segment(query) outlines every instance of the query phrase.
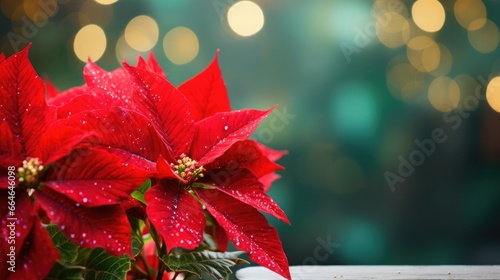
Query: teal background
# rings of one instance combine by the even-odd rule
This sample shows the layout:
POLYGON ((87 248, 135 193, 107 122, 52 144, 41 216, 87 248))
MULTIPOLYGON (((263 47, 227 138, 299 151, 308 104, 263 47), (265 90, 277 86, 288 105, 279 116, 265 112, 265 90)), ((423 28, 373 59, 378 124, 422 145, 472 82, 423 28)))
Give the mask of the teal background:
MULTIPOLYGON (((233 0, 135 1, 122 0, 110 6, 94 5, 92 22, 101 25, 106 33, 108 44, 105 55, 96 62, 108 71, 121 66, 115 55, 114 45, 129 21, 137 15, 146 14, 155 19, 159 26, 160 38, 153 51, 173 84, 178 85, 200 71, 212 60, 216 50, 220 49, 220 64, 233 108, 268 108, 279 103, 278 108, 257 130, 253 137, 273 148, 288 150, 289 154, 279 162, 287 168, 279 174, 283 177, 273 185, 270 194, 283 208, 291 220, 291 227, 269 217, 278 230, 291 265, 311 264, 500 264, 500 116, 483 100, 465 116, 456 111, 445 114, 434 109, 428 102, 425 87, 412 102, 406 102, 392 95, 387 84, 387 71, 390 60, 407 52, 406 46, 390 49, 381 44, 376 37, 369 37, 369 44, 351 55, 349 63, 340 46, 344 43, 354 45, 357 37, 356 28, 371 21, 372 1, 264 0, 255 1, 264 10, 265 24, 261 31, 251 37, 239 37, 227 25, 224 15, 233 0), (186 26, 195 32, 199 41, 199 53, 193 61, 183 65, 175 65, 166 58, 161 45, 164 34, 176 26, 186 26), (419 148, 414 140, 430 139, 435 128, 445 134, 444 143, 435 143, 434 151, 402 182, 395 183, 392 190, 384 175, 387 171, 398 175, 398 166, 419 148), (334 245, 332 250, 316 249, 327 241, 334 245)), ((30 56, 37 73, 49 78, 61 90, 83 83, 82 71, 84 63, 78 60, 73 52, 72 41, 81 25, 63 21, 68 14, 80 10, 85 1, 71 0, 59 7, 59 11, 30 39, 33 43, 30 56)), ((499 48, 487 54, 478 53, 468 41, 467 32, 456 21, 453 15, 453 1, 442 1, 446 11, 446 25, 435 35, 435 40, 448 47, 454 59, 448 77, 466 74, 478 80, 478 90, 484 96, 486 83, 500 72, 499 48)), ((16 50, 7 37, 10 31, 19 34, 22 23, 0 14, 0 50, 9 56, 16 50)), ((500 1, 486 0, 488 19, 500 25, 500 1)), ((425 83, 429 84, 433 77, 425 73, 425 83)), ((402 1, 410 11, 413 1, 402 1)))

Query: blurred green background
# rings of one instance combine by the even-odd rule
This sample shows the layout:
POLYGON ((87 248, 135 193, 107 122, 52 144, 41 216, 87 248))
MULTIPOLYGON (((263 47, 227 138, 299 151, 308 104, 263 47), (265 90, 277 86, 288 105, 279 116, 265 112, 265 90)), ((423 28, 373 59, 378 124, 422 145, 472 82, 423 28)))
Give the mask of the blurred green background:
POLYGON ((178 85, 203 69, 220 49, 219 59, 233 108, 268 108, 276 104, 280 105, 254 134, 255 138, 276 149, 286 149, 290 154, 279 162, 286 167, 269 193, 289 215, 292 225, 288 226, 270 218, 270 222, 277 227, 291 264, 499 264, 500 260, 500 117, 500 72, 499 47, 500 1, 461 0, 453 1, 420 0, 416 1, 384 0, 370 1, 328 0, 259 0, 245 1, 223 0, 136 1, 130 0, 1 0, 0 51, 9 55, 33 41, 30 57, 38 73, 50 79, 57 88, 64 89, 83 83, 82 70, 88 56, 108 71, 119 67, 124 60, 134 64, 138 54, 153 51, 173 84, 178 85))

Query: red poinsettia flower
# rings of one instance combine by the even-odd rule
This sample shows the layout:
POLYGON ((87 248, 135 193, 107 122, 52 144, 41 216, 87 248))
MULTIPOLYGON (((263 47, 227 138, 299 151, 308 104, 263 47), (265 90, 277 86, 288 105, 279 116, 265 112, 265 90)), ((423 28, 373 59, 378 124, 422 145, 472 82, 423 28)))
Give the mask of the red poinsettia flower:
MULTIPOLYGON (((227 95, 216 58, 209 67, 200 74, 182 85, 177 89, 163 77, 150 70, 145 63, 140 61, 138 67, 124 66, 130 75, 136 94, 147 96, 140 112, 148 117, 156 131, 171 149, 171 153, 161 156, 157 164, 159 181, 146 194, 145 198, 148 205, 146 210, 150 220, 164 239, 168 252, 177 247, 194 250, 203 240, 203 232, 206 225, 204 206, 224 231, 222 231, 239 249, 247 252, 252 260, 290 279, 287 260, 276 230, 270 226, 259 210, 270 214, 288 223, 284 213, 279 207, 265 192, 266 187, 259 179, 281 168, 272 161, 272 156, 277 157, 272 150, 266 150, 256 142, 248 138, 258 125, 271 111, 247 110, 230 111, 227 95)), ((224 243, 224 235, 216 240, 224 243)), ((219 244, 222 249, 228 244, 219 244)))
MULTIPOLYGON (((2 266, 6 265, 6 255, 14 249, 16 273, 10 273, 4 268, 0 273, 0 278, 33 279, 43 278, 50 270, 58 255, 47 233, 41 223, 36 208, 40 207, 48 219, 57 224, 69 239, 83 247, 104 247, 113 255, 131 254, 130 226, 120 202, 130 197, 130 193, 152 173, 128 166, 119 155, 110 153, 98 145, 88 146, 89 139, 101 139, 100 133, 94 133, 84 127, 86 119, 80 118, 78 126, 70 126, 56 117, 56 109, 46 103, 44 85, 29 62, 27 48, 0 63, 0 196, 3 201, 14 201, 15 209, 9 208, 7 202, 0 205, 1 237, 0 247, 2 266), (15 188, 9 186, 8 172, 14 169, 17 174, 15 188), (10 231, 7 226, 14 222, 16 230, 10 231), (10 234, 15 231, 15 237, 10 234)), ((116 109, 107 114, 115 113, 123 117, 122 112, 116 109)))

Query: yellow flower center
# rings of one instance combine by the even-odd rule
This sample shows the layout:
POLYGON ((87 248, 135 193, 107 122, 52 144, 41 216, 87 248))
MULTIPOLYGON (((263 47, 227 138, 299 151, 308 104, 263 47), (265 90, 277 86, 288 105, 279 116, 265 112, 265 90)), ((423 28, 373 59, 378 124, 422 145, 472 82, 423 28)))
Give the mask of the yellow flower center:
POLYGON ((44 167, 38 159, 39 158, 32 158, 23 161, 23 166, 18 168, 18 172, 17 176, 19 179, 20 185, 23 185, 27 188, 36 188, 39 183, 39 178, 44 169, 44 167))
POLYGON ((204 173, 205 169, 201 166, 196 166, 197 162, 188 157, 184 154, 181 154, 181 159, 177 160, 177 164, 171 163, 170 165, 176 174, 186 181, 191 182, 198 180, 198 178, 204 177, 203 171, 204 173))

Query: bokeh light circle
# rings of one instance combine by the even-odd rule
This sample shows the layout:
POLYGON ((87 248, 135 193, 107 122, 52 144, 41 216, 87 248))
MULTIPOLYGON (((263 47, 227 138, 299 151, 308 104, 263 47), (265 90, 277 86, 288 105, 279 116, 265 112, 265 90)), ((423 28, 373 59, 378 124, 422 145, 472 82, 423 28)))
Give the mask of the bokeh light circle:
POLYGON ((159 34, 159 30, 158 26, 156 22, 153 18, 144 15, 140 15, 132 19, 127 25, 125 29, 124 37, 128 45, 134 49, 143 52, 152 49, 158 40, 159 34))
POLYGON ((498 47, 499 41, 499 30, 496 24, 490 20, 487 20, 483 25, 482 19, 478 19, 470 24, 468 32, 468 38, 471 44, 478 52, 483 53, 489 53, 493 51, 498 47), (482 27, 478 28, 475 27, 482 25, 482 27))
POLYGON ((232 30, 239 35, 244 37, 254 35, 262 29, 264 25, 264 15, 262 10, 256 3, 249 1, 239 1, 230 7, 227 14, 227 17, 229 25, 232 30))
POLYGON ((424 84, 424 74, 416 69, 406 62, 394 63, 388 68, 386 78, 388 87, 392 95, 398 99, 408 102, 412 100, 417 94, 423 90, 424 84))
POLYGON ((484 4, 481 0, 457 0, 454 5, 454 13, 455 17, 460 25, 464 28, 468 30, 476 28, 480 28, 486 23, 486 19, 487 13, 486 8, 484 4), (471 26, 471 22, 477 21, 476 22, 475 26, 471 26))
POLYGON ((494 78, 488 83, 486 94, 486 98, 488 103, 491 108, 497 112, 500 112, 500 76, 498 76, 494 78))
POLYGON ((427 32, 436 32, 440 30, 443 26, 445 21, 445 12, 444 8, 440 2, 436 0, 419 0, 415 1, 412 7, 412 17, 417 26, 421 29, 427 32))
POLYGON ((197 55, 199 51, 199 44, 198 39, 195 33, 190 29, 186 27, 180 27, 174 28, 168 32, 165 36, 163 40, 163 46, 164 52, 168 59, 175 64, 181 65, 189 62, 193 60, 197 55))
POLYGON ((441 53, 439 45, 432 39, 426 36, 419 36, 412 39, 408 42, 407 49, 407 56, 410 63, 418 70, 422 72, 430 72, 435 70, 439 66, 441 59, 441 53))
POLYGON ((89 58, 94 62, 100 59, 104 53, 106 48, 107 43, 106 36, 102 28, 95 24, 91 24, 83 27, 79 30, 75 37, 74 42, 74 51, 76 55, 81 61, 86 62, 89 58))
POLYGON ((443 112, 447 112, 452 110, 458 107, 460 100, 460 89, 456 81, 446 76, 442 76, 434 79, 429 86, 428 91, 428 98, 432 106, 439 111, 443 112))
POLYGON ((98 3, 102 5, 108 5, 116 3, 119 0, 94 0, 98 3))
POLYGON ((398 13, 390 12, 382 14, 376 18, 376 24, 377 36, 380 42, 387 47, 392 48, 396 48, 402 46, 404 43, 402 34, 402 30, 406 19, 398 13))

